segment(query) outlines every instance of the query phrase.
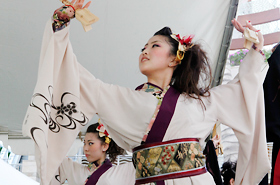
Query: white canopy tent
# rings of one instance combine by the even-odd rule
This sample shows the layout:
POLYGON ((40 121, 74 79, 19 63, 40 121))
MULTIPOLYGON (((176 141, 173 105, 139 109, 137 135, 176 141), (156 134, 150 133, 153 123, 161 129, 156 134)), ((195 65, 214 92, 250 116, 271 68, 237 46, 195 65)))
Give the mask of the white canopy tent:
MULTIPOLYGON (((143 0, 139 1, 119 0, 94 0, 88 9, 100 18, 98 22, 92 25, 93 29, 89 32, 85 33, 80 23, 76 20, 71 21, 71 39, 74 50, 80 63, 96 76, 105 82, 116 84, 134 89, 138 85, 146 81, 145 77, 138 71, 138 58, 141 49, 155 32, 165 26, 170 26, 174 32, 182 35, 189 34, 195 34, 194 40, 200 42, 207 51, 210 58, 213 71, 216 71, 218 82, 223 70, 223 65, 230 42, 232 26, 230 26, 230 20, 235 14, 238 0, 202 0, 198 1, 186 0, 177 0, 173 1, 165 0, 143 0), (219 67, 216 66, 219 57, 219 67)), ((30 101, 37 77, 37 72, 42 36, 46 21, 50 18, 56 8, 62 5, 59 0, 40 0, 42 1, 29 0, 23 1, 15 0, 13 1, 3 1, 0 10, 1 22, 0 37, 0 84, 1 88, 0 105, 0 132, 2 127, 8 128, 9 134, 13 132, 21 132, 22 122, 28 105, 30 101)), ((22 154, 20 148, 8 144, 12 146, 15 153, 22 154)))
MULTIPOLYGON (((175 33, 186 34, 195 33, 195 40, 203 44, 208 52, 211 59, 213 69, 215 69, 217 60, 219 53, 229 9, 230 0, 202 0, 198 2, 179 0, 171 2, 167 0, 155 1, 132 1, 124 0, 114 1, 94 1, 89 9, 101 19, 93 25, 93 30, 87 33, 83 31, 82 27, 78 21, 72 21, 71 33, 73 46, 79 61, 97 77, 108 83, 113 83, 132 88, 145 81, 145 77, 141 75, 138 69, 138 58, 139 52, 153 33, 167 25, 171 27, 175 33)), ((21 130, 21 124, 35 84, 43 29, 46 21, 52 14, 55 9, 62 4, 58 1, 36 1, 28 0, 23 2, 18 1, 5 1, 1 9, 1 23, 6 26, 1 28, 0 59, 1 99, 1 126, 8 126, 10 130, 21 130)))

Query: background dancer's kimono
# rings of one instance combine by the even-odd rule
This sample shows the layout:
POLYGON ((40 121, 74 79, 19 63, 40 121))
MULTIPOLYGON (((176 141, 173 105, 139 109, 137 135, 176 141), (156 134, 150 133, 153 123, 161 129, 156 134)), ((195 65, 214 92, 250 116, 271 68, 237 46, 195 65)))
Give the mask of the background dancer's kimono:
MULTIPOLYGON (((135 180, 134 175, 135 175, 135 171, 132 162, 124 164, 118 165, 113 166, 106 171, 106 172, 102 174, 96 184, 97 185, 110 185, 119 184, 130 185, 134 185, 135 180)), ((71 185, 83 185, 88 177, 92 174, 88 167, 79 163, 75 162, 68 158, 65 158, 60 166, 58 171, 60 183, 64 183, 67 179, 68 184, 71 185)), ((55 179, 53 184, 57 184, 55 179)))
MULTIPOLYGON (((68 151, 79 130, 83 125, 97 113, 101 119, 109 133, 119 146, 127 150, 131 150, 141 144, 142 139, 153 116, 159 100, 153 94, 104 83, 95 77, 79 64, 73 51, 69 39, 69 26, 59 31, 54 33, 52 29, 52 20, 46 24, 41 54, 37 86, 23 126, 24 133, 29 134, 35 141, 39 150, 39 161, 42 182, 48 184, 54 173, 64 157, 64 153, 58 154, 55 150, 68 151), (63 105, 68 105, 76 111, 70 115, 66 112, 61 113, 63 105), (63 147, 50 144, 46 147, 46 143, 56 143, 63 135, 64 143, 63 147), (60 127, 68 128, 63 131, 60 127)), ((201 102, 184 94, 180 94, 171 120, 163 139, 165 141, 183 138, 197 138, 203 147, 206 136, 208 136, 217 120, 233 128, 240 144, 235 184, 253 185, 258 183, 269 170, 269 166, 265 135, 264 114, 264 107, 262 85, 265 76, 262 74, 263 56, 252 48, 241 64, 239 74, 230 84, 218 86, 210 90, 210 97, 201 97, 206 109, 201 106, 201 102)), ((172 185, 194 185, 215 184, 211 175, 207 172, 202 174, 183 178, 165 180, 165 184, 172 185)))

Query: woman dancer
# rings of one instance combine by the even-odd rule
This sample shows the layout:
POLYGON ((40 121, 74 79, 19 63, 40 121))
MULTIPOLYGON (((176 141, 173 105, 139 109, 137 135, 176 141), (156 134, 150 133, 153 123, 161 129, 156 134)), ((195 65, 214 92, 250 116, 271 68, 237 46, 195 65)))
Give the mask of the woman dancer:
POLYGON ((112 166, 112 162, 116 160, 117 155, 122 155, 125 151, 117 145, 104 128, 103 124, 96 123, 91 125, 87 129, 86 134, 84 140, 84 148, 83 146, 84 153, 89 163, 87 167, 79 163, 75 162, 68 158, 65 158, 59 168, 58 173, 59 171, 60 183, 63 183, 67 180, 69 185, 80 185, 84 184, 91 185, 99 184, 104 185, 111 185, 118 184, 133 185, 135 181, 134 174, 134 168, 131 162, 126 164, 112 166), (109 159, 105 158, 108 154, 109 159))
MULTIPOLYGON (((209 83, 202 87, 200 82, 209 82, 210 70, 207 56, 199 44, 192 42, 193 35, 181 38, 180 35, 173 34, 170 29, 166 27, 156 33, 145 45, 139 57, 139 69, 146 76, 148 82, 141 85, 135 91, 130 89, 104 83, 93 76, 77 62, 69 40, 69 20, 74 17, 70 10, 74 11, 83 6, 84 0, 72 1, 73 6, 66 6, 58 9, 70 18, 59 18, 59 14, 54 14, 54 21, 49 21, 46 27, 41 56, 41 66, 51 66, 55 81, 53 89, 54 98, 58 99, 60 90, 63 86, 68 91, 63 94, 72 94, 79 98, 79 108, 75 113, 71 113, 71 118, 78 113, 89 119, 97 113, 107 130, 118 145, 125 149, 134 151, 133 159, 136 170, 136 184, 155 184, 182 185, 215 184, 211 175, 207 172, 201 150, 205 139, 209 134, 217 120, 231 127, 239 140, 240 146, 235 184, 257 184, 263 177, 269 169, 265 135, 262 85, 264 77, 261 73, 264 59, 261 50, 263 46, 263 35, 258 31, 259 44, 254 44, 241 64, 239 74, 230 84, 224 85, 209 89, 209 83), (64 82, 71 78, 71 87, 66 86, 64 82)), ((243 33, 245 29, 234 19, 233 24, 237 30, 243 33)), ((44 78, 46 68, 40 67, 39 81, 44 78)), ((249 22, 247 26, 252 32, 258 32, 249 22)), ((27 114, 26 119, 32 119, 36 112, 27 114)), ((32 126, 31 131, 38 129, 32 126)), ((85 7, 89 6, 88 2, 85 7)))

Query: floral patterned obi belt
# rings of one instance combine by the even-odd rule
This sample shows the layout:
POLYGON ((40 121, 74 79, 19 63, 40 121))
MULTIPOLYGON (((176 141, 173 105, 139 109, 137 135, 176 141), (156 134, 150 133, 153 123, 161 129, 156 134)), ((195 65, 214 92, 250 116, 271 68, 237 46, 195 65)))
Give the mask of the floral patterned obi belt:
POLYGON ((136 169, 136 184, 141 184, 153 182, 161 180, 181 178, 182 177, 187 177, 201 174, 206 172, 205 163, 205 159, 200 147, 198 139, 194 138, 185 138, 183 139, 179 139, 162 142, 141 145, 133 149, 133 162, 136 169))

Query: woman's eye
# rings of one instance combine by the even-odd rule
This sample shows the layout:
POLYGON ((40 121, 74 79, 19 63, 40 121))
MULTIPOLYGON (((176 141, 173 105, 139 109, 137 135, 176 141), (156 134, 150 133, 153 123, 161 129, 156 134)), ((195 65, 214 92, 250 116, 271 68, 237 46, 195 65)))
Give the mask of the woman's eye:
POLYGON ((142 48, 141 51, 142 52, 147 48, 142 48))
POLYGON ((157 44, 155 44, 151 47, 159 47, 159 45, 157 44))
POLYGON ((90 146, 94 144, 95 143, 90 142, 89 145, 90 146))

